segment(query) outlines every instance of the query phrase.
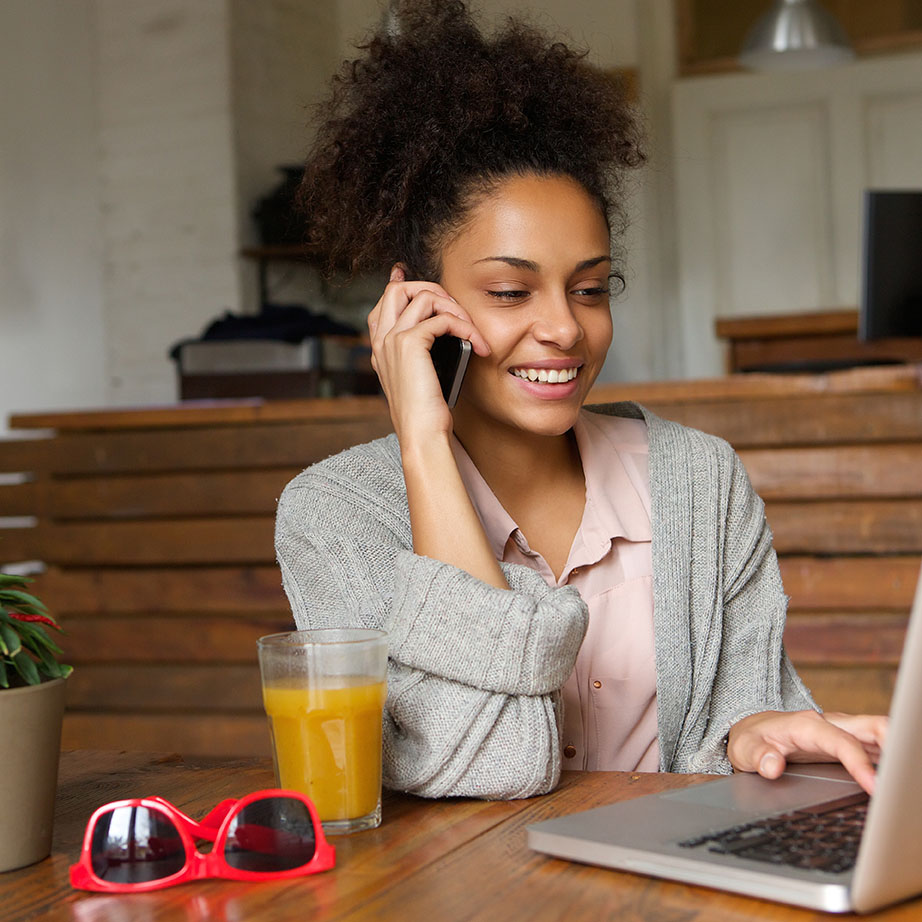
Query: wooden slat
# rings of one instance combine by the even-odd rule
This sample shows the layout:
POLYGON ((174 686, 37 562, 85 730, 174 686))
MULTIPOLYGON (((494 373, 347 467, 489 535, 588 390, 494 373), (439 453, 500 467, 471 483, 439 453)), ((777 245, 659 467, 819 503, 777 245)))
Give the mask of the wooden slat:
POLYGON ((37 578, 33 588, 57 615, 86 614, 220 613, 229 616, 259 612, 285 617, 290 609, 282 587, 278 566, 273 563, 255 567, 204 567, 124 569, 93 568, 80 570, 51 569, 37 578))
POLYGON ((82 663, 221 663, 252 664, 257 661, 256 642, 260 636, 294 629, 291 617, 257 616, 227 618, 216 615, 191 618, 157 616, 151 617, 86 617, 61 619, 66 633, 60 642, 65 651, 65 660, 76 666, 82 663))
MULTIPOLYGON (((244 614, 256 611, 286 615, 288 608, 277 564, 250 567, 190 567, 179 570, 169 568, 61 570, 54 568, 36 578, 35 590, 57 614, 205 613, 244 614)), ((883 611, 908 613, 922 562, 919 556, 849 557, 824 558, 795 556, 779 558, 785 590, 791 598, 790 611, 883 611)))
POLYGON ((36 485, 33 481, 15 484, 0 484, 0 517, 11 516, 32 516, 37 514, 38 500, 36 493, 36 485))
POLYGON ((212 714, 115 714, 96 711, 84 712, 65 712, 61 749, 99 749, 103 750, 175 752, 190 755, 269 756, 271 752, 266 718, 255 715, 228 715, 218 719, 212 714))
POLYGON ((775 548, 780 553, 843 554, 869 554, 922 553, 922 499, 897 500, 821 501, 806 503, 771 502, 766 505, 766 517, 773 531, 775 548))
POLYGON ((907 444, 826 446, 819 448, 744 449, 740 454, 756 490, 763 499, 802 499, 884 497, 922 497, 922 444, 907 444))
POLYGON ((826 710, 841 711, 848 713, 887 714, 889 710, 897 670, 890 668, 868 667, 835 668, 797 667, 800 676, 813 695, 816 702, 826 710))
POLYGON ((779 562, 785 590, 791 599, 790 611, 894 611, 906 614, 910 609, 922 561, 918 556, 897 557, 893 556, 824 558, 794 556, 780 558, 779 562))
MULTIPOLYGON (((216 426, 304 420, 387 417, 386 402, 380 397, 338 397, 333 399, 267 400, 256 398, 213 401, 189 401, 171 406, 12 414, 8 423, 12 429, 56 429, 62 432, 216 426)), ((605 383, 597 385, 590 394, 590 403, 629 399, 644 402, 697 402, 704 399, 748 398, 758 400, 770 395, 808 396, 812 394, 919 391, 922 365, 858 368, 825 374, 774 375, 758 374, 705 379, 642 382, 637 384, 605 383)))
POLYGON ((813 336, 831 333, 851 333, 857 335, 859 322, 857 309, 849 309, 798 314, 747 316, 749 317, 717 317, 714 322, 716 337, 733 340, 738 339, 788 337, 794 335, 809 335, 813 336))
POLYGON ((785 646, 793 661, 799 665, 812 666, 882 666, 895 667, 899 664, 908 618, 904 616, 853 613, 849 614, 800 615, 796 614, 788 616, 784 637, 785 646))
MULTIPOLYGON (((277 500, 287 482, 303 469, 299 466, 255 471, 215 471, 180 474, 143 475, 131 477, 112 475, 52 481, 47 486, 47 507, 53 519, 102 518, 106 519, 265 513, 274 514, 277 500)), ((0 510, 2 510, 2 488, 0 488, 0 510)))
POLYGON ((54 440, 44 438, 40 439, 0 439, 0 473, 29 473, 43 468, 50 452, 54 450, 54 440))
POLYGON ((647 405, 660 416, 724 438, 737 448, 875 442, 917 441, 922 439, 922 393, 827 395, 822 401, 810 400, 797 401, 787 398, 769 398, 757 401, 743 399, 698 403, 647 401, 647 405))
POLYGON ((101 710, 144 713, 169 711, 246 712, 263 713, 259 669, 257 665, 160 665, 111 663, 99 665, 83 664, 72 673, 67 686, 67 705, 70 710, 101 710))
MULTIPOLYGON (((333 399, 313 399, 268 401, 258 398, 212 401, 190 401, 171 406, 12 414, 9 422, 12 429, 54 429, 65 432, 217 426, 387 416, 386 402, 379 397, 340 397, 333 399)), ((770 395, 808 396, 812 394, 916 391, 920 390, 920 365, 857 368, 828 374, 774 375, 760 374, 708 379, 643 382, 635 384, 600 383, 591 392, 590 401, 603 402, 630 399, 646 402, 697 402, 704 399, 748 398, 758 400, 770 395)))
MULTIPOLYGON (((276 564, 250 567, 190 567, 179 570, 169 568, 61 570, 55 567, 37 578, 34 589, 57 614, 93 613, 222 612, 230 615, 255 611, 283 614, 289 609, 276 564)), ((850 557, 825 558, 795 556, 779 558, 782 576, 792 611, 909 611, 922 560, 918 556, 850 557)))
POLYGON ((331 399, 268 400, 261 398, 236 398, 228 400, 191 400, 173 405, 12 414, 9 423, 11 429, 51 429, 63 432, 144 429, 155 429, 302 421, 318 421, 369 418, 388 414, 386 401, 380 396, 344 396, 331 399))
POLYGON ((654 405, 729 401, 742 399, 753 403, 780 398, 826 398, 831 394, 851 395, 919 392, 922 388, 922 363, 895 366, 857 368, 822 374, 796 374, 786 375, 759 373, 725 376, 717 378, 626 383, 599 383, 590 391, 588 403, 603 403, 628 400, 654 405))
POLYGON ((267 563, 275 559, 273 542, 274 520, 271 516, 215 519, 162 520, 98 523, 73 522, 39 526, 29 529, 0 529, 6 559, 37 559, 53 564, 78 566, 101 565, 129 565, 267 563), (15 557, 7 552, 6 538, 12 536, 9 546, 24 556, 15 557), (29 532, 23 536, 15 532, 29 532))
POLYGON ((22 528, 0 528, 0 553, 3 563, 13 563, 30 560, 42 559, 42 546, 37 534, 38 529, 34 527, 24 527, 22 528))
POLYGON ((806 367, 816 367, 822 363, 857 363, 873 361, 886 362, 918 362, 922 357, 922 339, 901 339, 891 338, 865 342, 860 342, 854 334, 833 334, 823 337, 809 337, 781 339, 756 339, 745 341, 737 341, 732 344, 732 363, 730 371, 802 369, 806 367))
POLYGON ((44 469, 56 474, 137 473, 272 467, 304 467, 352 445, 387 434, 391 429, 389 419, 382 416, 361 420, 333 420, 315 423, 177 430, 124 431, 66 434, 55 440, 55 450, 43 457, 44 469))

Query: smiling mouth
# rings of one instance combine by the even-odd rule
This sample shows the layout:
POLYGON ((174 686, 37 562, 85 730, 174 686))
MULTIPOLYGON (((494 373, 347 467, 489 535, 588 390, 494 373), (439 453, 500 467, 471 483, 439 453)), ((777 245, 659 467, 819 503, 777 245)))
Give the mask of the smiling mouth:
POLYGON ((579 372, 579 367, 556 369, 534 368, 523 367, 510 370, 512 374, 524 380, 546 383, 566 383, 576 378, 579 372))

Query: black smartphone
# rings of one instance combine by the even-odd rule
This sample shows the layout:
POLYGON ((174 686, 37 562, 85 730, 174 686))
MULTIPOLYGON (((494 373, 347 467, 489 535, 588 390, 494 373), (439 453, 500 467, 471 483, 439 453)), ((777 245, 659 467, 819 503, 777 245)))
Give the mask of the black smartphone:
POLYGON ((451 335, 444 335, 436 338, 431 349, 431 356, 440 384, 443 396, 449 408, 455 407, 472 350, 470 342, 451 335))

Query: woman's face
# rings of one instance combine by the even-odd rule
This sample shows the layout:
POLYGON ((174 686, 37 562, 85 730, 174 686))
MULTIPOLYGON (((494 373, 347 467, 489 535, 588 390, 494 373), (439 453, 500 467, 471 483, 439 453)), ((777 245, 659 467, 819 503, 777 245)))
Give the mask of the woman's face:
POLYGON ((578 183, 568 178, 530 175, 511 177, 473 207, 462 230, 443 248, 441 285, 467 310, 493 351, 486 359, 473 354, 454 415, 455 428, 461 438, 484 425, 544 435, 561 435, 570 429, 604 361, 612 336, 609 302, 610 243, 607 224, 595 202, 578 183))

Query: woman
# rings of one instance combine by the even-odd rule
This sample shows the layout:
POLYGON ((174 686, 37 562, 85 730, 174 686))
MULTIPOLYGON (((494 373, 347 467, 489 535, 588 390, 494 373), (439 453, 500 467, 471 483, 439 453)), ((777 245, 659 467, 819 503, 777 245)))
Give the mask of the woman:
POLYGON ((401 5, 394 30, 375 36, 339 78, 307 168, 304 193, 316 241, 354 269, 391 265, 390 281, 368 320, 375 366, 387 398, 396 435, 348 450, 305 471, 287 487, 277 510, 277 552, 296 621, 301 628, 360 622, 390 632, 389 690, 385 724, 385 784, 427 796, 524 797, 553 789, 562 768, 781 773, 787 760, 839 759, 869 791, 886 719, 819 714, 780 646, 786 604, 763 508, 727 443, 663 420, 632 404, 582 410, 612 338, 608 280, 620 280, 610 247, 623 171, 643 161, 629 110, 615 87, 568 48, 514 21, 493 39, 480 35, 462 4, 421 0, 401 5), (474 352, 457 406, 451 412, 442 397, 429 352, 436 337, 447 334, 471 341, 474 352))

